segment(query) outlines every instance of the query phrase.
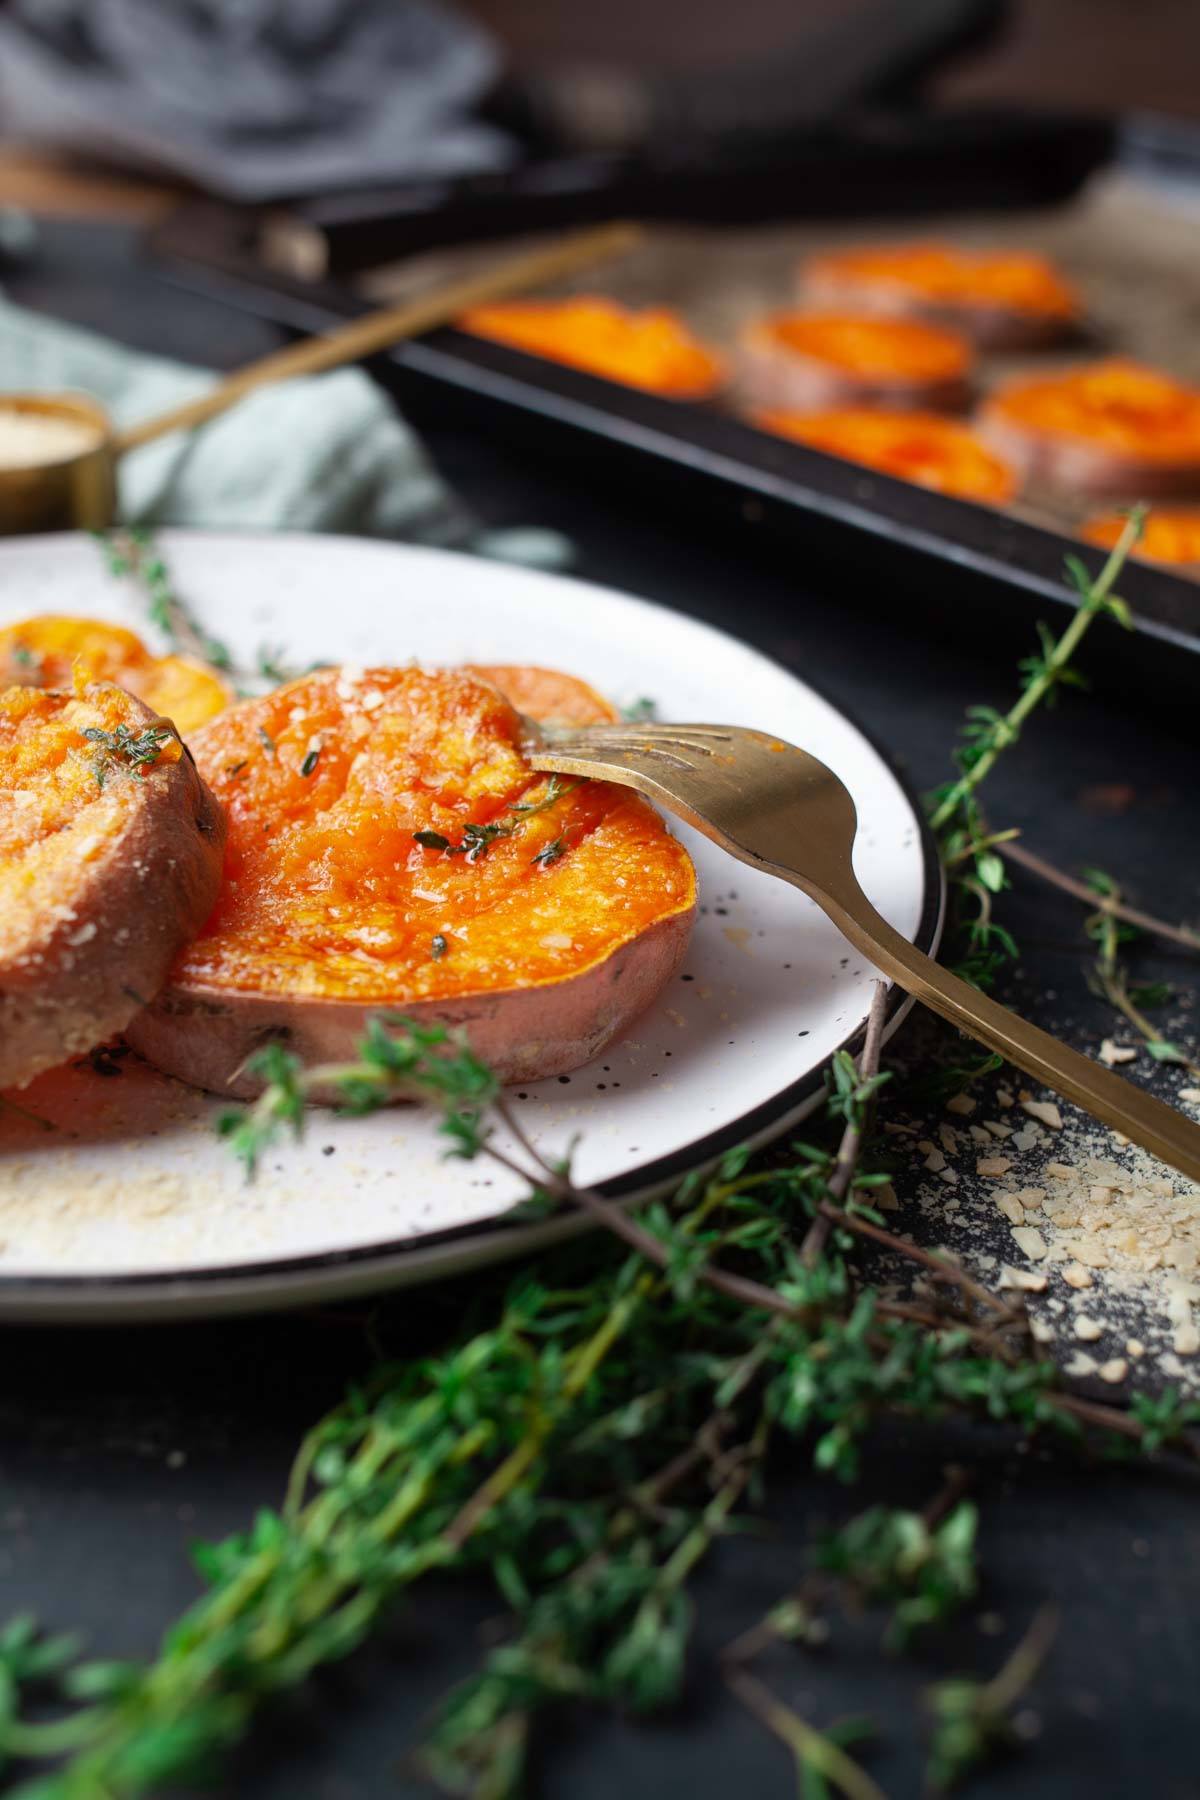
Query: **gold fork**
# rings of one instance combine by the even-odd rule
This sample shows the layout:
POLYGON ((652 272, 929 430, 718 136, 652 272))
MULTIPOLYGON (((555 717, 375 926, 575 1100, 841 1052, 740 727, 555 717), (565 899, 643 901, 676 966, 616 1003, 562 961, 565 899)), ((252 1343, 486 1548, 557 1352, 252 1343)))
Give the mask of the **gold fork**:
POLYGON ((943 968, 911 944, 876 911, 860 887, 851 864, 857 821, 852 797, 838 776, 809 753, 767 733, 739 727, 637 723, 566 727, 529 725, 525 753, 533 768, 607 780, 631 786, 687 822, 739 860, 799 887, 832 919, 847 939, 897 984, 1007 1060, 1195 1180, 1200 1180, 1200 1126, 1016 1015, 943 968))

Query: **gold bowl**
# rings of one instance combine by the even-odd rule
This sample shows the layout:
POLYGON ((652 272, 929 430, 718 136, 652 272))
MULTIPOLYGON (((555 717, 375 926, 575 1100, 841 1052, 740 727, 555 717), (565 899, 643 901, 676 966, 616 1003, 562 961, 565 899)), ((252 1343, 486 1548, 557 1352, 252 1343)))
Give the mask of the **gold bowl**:
POLYGON ((87 437, 77 452, 49 461, 12 466, 0 463, 0 535, 78 528, 101 529, 112 523, 116 501, 116 461, 113 424, 97 402, 82 394, 40 395, 0 393, 0 410, 77 424, 85 429, 87 437))

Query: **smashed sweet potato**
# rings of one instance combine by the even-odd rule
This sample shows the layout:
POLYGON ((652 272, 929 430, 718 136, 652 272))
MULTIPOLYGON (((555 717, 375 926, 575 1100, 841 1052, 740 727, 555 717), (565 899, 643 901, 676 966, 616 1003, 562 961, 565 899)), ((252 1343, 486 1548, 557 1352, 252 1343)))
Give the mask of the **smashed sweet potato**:
POLYGON ((981 250, 935 241, 866 245, 825 251, 809 258, 800 271, 800 292, 811 304, 859 309, 952 326, 988 349, 1034 348, 1055 342, 1073 332, 1083 314, 1079 291, 1045 258, 1033 252, 981 250))
POLYGON ((155 657, 133 631, 87 618, 47 614, 0 629, 0 684, 26 684, 41 687, 70 689, 76 665, 85 679, 111 682, 136 695, 157 714, 170 719, 184 737, 231 702, 234 690, 217 672, 202 663, 182 656, 155 657))
POLYGON ((801 415, 760 412, 750 415, 760 428, 842 458, 956 497, 1000 505, 1012 497, 1017 485, 1011 470, 968 427, 935 414, 878 411, 869 409, 844 409, 801 415))
POLYGON ((724 363, 716 352, 695 338, 679 314, 663 306, 633 311, 602 297, 582 296, 561 300, 518 300, 479 306, 467 312, 456 322, 464 331, 628 385, 675 399, 701 399, 711 397, 724 382, 724 363))
POLYGON ((747 404, 782 412, 815 410, 845 405, 871 405, 951 408, 966 402, 974 356, 969 342, 951 330, 914 321, 878 317, 870 314, 784 312, 754 322, 740 335, 737 370, 739 392, 747 404))
POLYGON ((121 1029, 161 984, 179 947, 200 927, 214 902, 220 881, 224 818, 174 731, 137 699, 111 684, 92 684, 69 693, 23 686, 0 688, 0 1086, 22 1086, 36 1075, 121 1029))
POLYGON ((1084 495, 1181 493, 1200 487, 1200 390, 1156 369, 1127 360, 1113 359, 1062 372, 1013 380, 994 391, 981 410, 980 427, 992 444, 1030 479, 1084 495))
MULTIPOLYGON (((194 754, 231 817, 224 885, 203 933, 178 957, 167 989, 127 1032, 131 1044, 156 1064, 202 1087, 245 1095, 258 1090, 245 1058, 267 1041, 282 1041, 309 1062, 349 1057, 370 1012, 379 1009, 465 1029, 473 1046, 505 1081, 530 1080, 576 1068, 626 1028, 676 970, 691 932, 696 885, 690 859, 649 804, 628 790, 600 782, 565 782, 533 773, 522 757, 520 715, 496 687, 467 672, 428 673, 410 669, 326 670, 232 708, 195 735, 194 754)), ((520 704, 535 710, 603 706, 590 690, 547 672, 494 670, 520 704)))

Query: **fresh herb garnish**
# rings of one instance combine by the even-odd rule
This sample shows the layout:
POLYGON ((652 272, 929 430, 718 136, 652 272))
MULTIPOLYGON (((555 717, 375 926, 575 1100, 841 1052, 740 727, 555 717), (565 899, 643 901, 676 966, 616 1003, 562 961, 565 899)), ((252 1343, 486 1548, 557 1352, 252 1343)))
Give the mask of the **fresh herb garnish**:
POLYGON ((465 855, 467 862, 475 863, 485 857, 492 843, 498 839, 512 836, 519 826, 555 805, 557 801, 583 784, 583 778, 564 784, 557 775, 552 775, 545 794, 535 801, 515 804, 506 815, 486 825, 470 822, 464 824, 462 839, 455 843, 432 829, 412 833, 414 840, 426 848, 444 852, 452 856, 465 855))
POLYGON ((1133 626, 1128 605, 1111 591, 1142 531, 1147 509, 1138 506, 1131 511, 1126 527, 1098 576, 1093 579, 1079 557, 1066 558, 1067 576, 1080 597, 1073 617, 1057 640, 1045 625, 1039 625, 1040 653, 1021 662, 1023 681, 1020 695, 1006 714, 986 706, 971 706, 955 758, 959 775, 929 795, 930 823, 958 903, 956 972, 980 988, 991 986, 1001 966, 1017 956, 1013 935, 994 918, 994 900, 1008 885, 1003 855, 1004 845, 1016 836, 1015 830, 992 830, 977 800, 978 789, 1004 750, 1016 742, 1027 719, 1041 703, 1052 705, 1061 687, 1081 685, 1082 681, 1071 661, 1089 627, 1101 616, 1109 616, 1127 629, 1133 626))
POLYGON ((560 836, 548 844, 531 858, 531 862, 545 867, 551 865, 565 854, 567 847, 564 838, 560 836))
POLYGON ((640 697, 628 705, 620 708, 621 717, 625 720, 631 722, 651 720, 655 718, 657 713, 657 702, 651 698, 640 697))
POLYGON ((35 670, 40 669, 44 659, 42 653, 34 651, 24 644, 18 643, 12 646, 11 655, 13 662, 22 668, 35 670))
POLYGON ((173 651, 197 657, 224 673, 233 670, 233 660, 226 646, 205 632, 187 606, 176 592, 165 560, 157 548, 150 531, 131 527, 109 532, 94 533, 105 553, 109 570, 114 576, 136 581, 146 593, 148 616, 163 634, 173 651))
POLYGON ((101 750, 92 765, 97 786, 103 787, 113 768, 124 764, 136 779, 143 779, 145 768, 154 764, 158 759, 163 743, 175 735, 171 727, 164 724, 151 724, 136 734, 126 724, 119 724, 112 733, 96 727, 83 728, 82 736, 101 750))

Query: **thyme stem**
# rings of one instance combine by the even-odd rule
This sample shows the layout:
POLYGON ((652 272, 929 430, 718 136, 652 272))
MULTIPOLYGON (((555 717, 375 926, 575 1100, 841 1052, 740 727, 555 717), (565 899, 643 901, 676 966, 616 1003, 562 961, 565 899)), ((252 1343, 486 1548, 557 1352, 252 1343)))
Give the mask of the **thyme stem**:
POLYGON ((1017 737, 1024 722, 1049 692, 1071 661, 1090 626, 1101 612, 1111 609, 1110 594, 1117 577, 1140 536, 1146 509, 1135 507, 1098 577, 1083 591, 1073 618, 1046 656, 1042 669, 1030 680, 1004 718, 996 738, 944 796, 929 822, 935 833, 945 827, 961 805, 984 781, 1004 748, 1017 737))

